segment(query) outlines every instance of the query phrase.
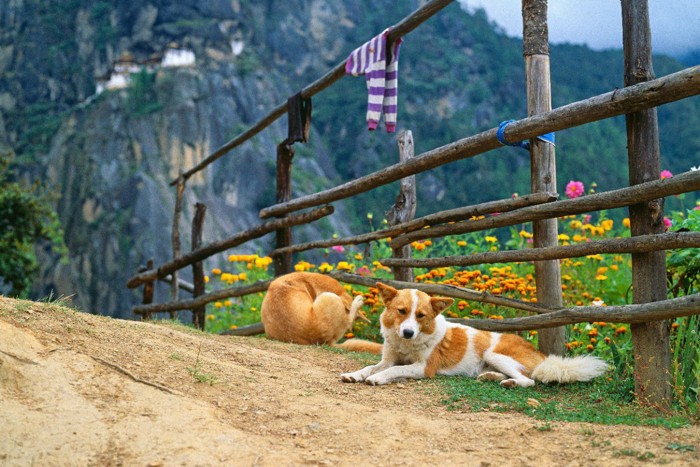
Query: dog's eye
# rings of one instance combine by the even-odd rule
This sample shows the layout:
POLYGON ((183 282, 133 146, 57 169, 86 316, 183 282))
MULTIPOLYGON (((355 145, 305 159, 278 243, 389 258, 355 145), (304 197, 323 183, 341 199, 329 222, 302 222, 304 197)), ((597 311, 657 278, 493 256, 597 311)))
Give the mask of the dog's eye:
POLYGON ((417 319, 423 319, 425 316, 425 314, 423 313, 417 313, 416 316, 417 319))
POLYGON ((402 315, 406 315, 406 313, 407 313, 405 308, 398 308, 398 313, 402 315))

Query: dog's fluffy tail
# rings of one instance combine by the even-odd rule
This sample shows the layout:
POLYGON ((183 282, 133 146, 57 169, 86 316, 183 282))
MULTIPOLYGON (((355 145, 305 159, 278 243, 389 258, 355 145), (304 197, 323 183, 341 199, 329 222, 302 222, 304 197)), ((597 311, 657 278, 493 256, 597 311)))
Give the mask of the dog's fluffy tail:
POLYGON ((359 339, 354 339, 349 339, 339 344, 334 344, 334 348, 335 347, 341 348, 349 351, 360 352, 364 352, 376 354, 381 354, 383 346, 382 344, 359 339))
POLYGON ((568 383, 580 381, 588 381, 605 373, 608 367, 607 363, 596 357, 591 356, 563 357, 550 355, 532 371, 531 378, 544 383, 556 382, 561 383, 568 383))

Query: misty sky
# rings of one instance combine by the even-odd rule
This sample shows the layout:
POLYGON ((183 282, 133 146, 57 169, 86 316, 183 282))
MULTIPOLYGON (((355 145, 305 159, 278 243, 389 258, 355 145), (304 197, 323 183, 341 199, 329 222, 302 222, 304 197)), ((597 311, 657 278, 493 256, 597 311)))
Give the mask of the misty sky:
MULTIPOLYGON (((555 43, 568 42, 576 44, 586 44, 593 49, 622 48, 622 25, 620 0, 548 0, 548 15, 550 42, 555 43)), ((688 51, 700 49, 700 0, 649 0, 650 20, 652 32, 652 45, 654 53, 662 53, 674 56, 682 55, 688 51)), ((509 36, 522 36, 521 0, 458 0, 470 10, 480 6, 486 11, 489 18, 502 27, 509 36)))

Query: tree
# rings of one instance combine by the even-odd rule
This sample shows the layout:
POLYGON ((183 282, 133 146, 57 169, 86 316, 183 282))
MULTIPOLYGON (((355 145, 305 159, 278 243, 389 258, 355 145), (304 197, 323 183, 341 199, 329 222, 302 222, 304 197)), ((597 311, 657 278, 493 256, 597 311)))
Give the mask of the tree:
POLYGON ((35 183, 29 187, 12 180, 14 175, 10 167, 14 157, 12 152, 0 154, 0 292, 15 296, 26 296, 38 266, 34 248, 35 244, 42 241, 49 241, 55 251, 63 257, 68 254, 63 239, 63 234, 57 214, 51 207, 52 198, 41 184, 35 183))

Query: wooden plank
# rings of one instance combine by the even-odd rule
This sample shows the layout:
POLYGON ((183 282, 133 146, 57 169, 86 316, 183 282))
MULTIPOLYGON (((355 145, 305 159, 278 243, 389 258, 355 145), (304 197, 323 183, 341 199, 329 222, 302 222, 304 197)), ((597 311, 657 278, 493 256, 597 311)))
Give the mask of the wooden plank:
MULTIPOLYGON (((177 180, 176 193, 176 201, 175 203, 171 238, 173 254, 173 258, 178 258, 181 254, 180 227, 180 221, 183 205, 183 201, 185 184, 185 180, 180 170, 180 174, 177 180)), ((178 271, 173 271, 170 292, 170 300, 175 302, 178 298, 179 289, 178 286, 178 271)), ((175 313, 171 313, 170 318, 175 319, 175 313)))
POLYGON ((228 298, 242 296, 266 291, 272 281, 270 280, 256 282, 249 285, 223 289, 205 294, 195 298, 159 304, 143 305, 134 307, 134 313, 143 315, 160 312, 190 309, 205 305, 208 303, 228 298))
POLYGON ((466 256, 456 256, 436 258, 414 259, 409 260, 388 258, 380 261, 383 265, 388 266, 404 265, 416 268, 433 268, 453 266, 467 266, 485 264, 534 261, 539 260, 555 260, 587 256, 597 254, 625 254, 658 251, 669 249, 692 248, 700 247, 700 232, 670 232, 668 233, 637 236, 633 238, 621 238, 597 240, 573 245, 559 246, 520 250, 477 253, 466 256))
POLYGON ((478 319, 457 319, 449 318, 448 321, 455 322, 479 329, 500 332, 539 329, 544 329, 552 327, 585 322, 630 323, 634 324, 700 314, 700 293, 688 296, 649 303, 619 306, 592 306, 565 308, 540 315, 500 320, 478 319))
MULTIPOLYGON (((670 333, 670 321, 658 321, 632 325, 632 335, 634 358, 635 395, 640 402, 666 409, 670 408, 672 399, 670 333)), ((623 40, 625 64, 625 86, 633 86, 639 83, 648 82, 654 78, 651 51, 652 47, 647 0, 622 0, 623 40)), ((627 114, 626 119, 630 185, 636 185, 659 178, 660 168, 660 155, 657 114, 655 109, 646 109, 627 114)), ((632 282, 633 300, 635 304, 659 301, 666 299, 666 271, 664 251, 632 254, 632 282)), ((663 231, 663 199, 653 199, 630 206, 631 236, 659 233, 663 231)))
POLYGON ((168 262, 155 269, 151 269, 140 273, 130 279, 127 284, 128 288, 133 288, 145 282, 162 278, 170 274, 174 271, 190 265, 194 262, 203 260, 213 255, 267 234, 281 228, 288 226, 309 223, 331 214, 335 209, 331 206, 325 206, 308 212, 264 223, 251 229, 239 233, 225 240, 212 243, 168 262))
POLYGON ((269 254, 272 256, 289 252, 296 252, 319 248, 326 248, 338 245, 358 244, 395 236, 422 229, 426 227, 444 223, 459 221, 485 215, 512 211, 524 207, 556 201, 559 195, 555 193, 536 193, 518 197, 493 201, 439 212, 391 227, 360 235, 326 240, 322 240, 300 244, 274 250, 269 254))
MULTIPOLYGON (((548 112, 513 122, 504 130, 507 141, 517 141, 530 139, 549 132, 553 132, 663 104, 700 94, 700 66, 694 66, 658 79, 610 92, 560 107, 548 112)), ((407 162, 395 164, 373 173, 342 184, 330 189, 265 208, 260 211, 260 218, 266 218, 350 197, 393 182, 407 176, 417 174, 448 163, 467 158, 501 147, 496 137, 497 127, 487 131, 448 144, 423 153, 407 162)))
POLYGON ((417 289, 430 294, 441 295, 468 300, 508 307, 524 311, 536 313, 545 313, 554 310, 544 305, 530 302, 526 302, 501 296, 493 295, 487 291, 479 292, 475 290, 443 284, 420 283, 383 279, 347 273, 340 271, 332 271, 329 275, 342 282, 370 287, 375 287, 378 281, 399 289, 417 289))
POLYGON ((527 207, 519 210, 481 219, 430 228, 414 232, 392 239, 391 243, 392 247, 404 245, 416 240, 446 236, 510 226, 531 221, 549 218, 553 218, 627 206, 642 202, 646 202, 672 195, 700 190, 700 171, 689 171, 664 180, 656 180, 620 189, 588 195, 577 198, 558 201, 542 205, 527 207))

